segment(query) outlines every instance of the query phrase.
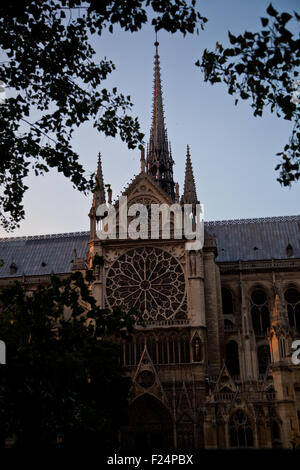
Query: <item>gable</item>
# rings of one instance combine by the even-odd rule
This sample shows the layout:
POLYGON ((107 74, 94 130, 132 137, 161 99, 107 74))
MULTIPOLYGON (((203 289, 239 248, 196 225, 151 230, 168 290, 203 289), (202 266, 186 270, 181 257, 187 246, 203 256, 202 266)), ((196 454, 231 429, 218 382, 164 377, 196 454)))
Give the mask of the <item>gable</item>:
POLYGON ((141 203, 145 204, 149 203, 164 204, 162 203, 171 204, 175 203, 170 198, 151 177, 144 173, 140 173, 140 174, 136 176, 126 189, 123 191, 122 196, 127 196, 128 200, 128 203, 141 203))

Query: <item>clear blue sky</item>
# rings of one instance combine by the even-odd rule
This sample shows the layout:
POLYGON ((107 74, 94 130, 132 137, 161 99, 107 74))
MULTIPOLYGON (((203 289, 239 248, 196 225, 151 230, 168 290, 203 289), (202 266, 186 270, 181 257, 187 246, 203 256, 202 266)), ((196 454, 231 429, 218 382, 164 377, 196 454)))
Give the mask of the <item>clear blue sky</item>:
MULTIPOLYGON (((158 35, 166 124, 175 162, 174 175, 182 190, 183 185, 186 145, 190 144, 191 154, 199 199, 205 206, 205 220, 218 220, 299 214, 300 182, 289 189, 281 187, 276 180, 275 166, 277 162, 276 153, 282 150, 290 134, 292 124, 267 113, 261 118, 254 118, 249 103, 243 102, 236 107, 225 86, 221 84, 212 86, 204 82, 202 73, 194 64, 205 48, 213 49, 217 41, 227 45, 227 32, 239 33, 245 30, 256 31, 261 27, 260 19, 270 1, 258 0, 245 1, 231 0, 204 0, 199 2, 201 13, 208 18, 204 33, 184 38, 181 34, 171 35, 161 31, 158 35)), ((117 31, 112 35, 107 33, 93 42, 98 58, 109 57, 116 64, 116 70, 105 83, 106 87, 117 86, 119 90, 132 97, 134 104, 133 114, 139 117, 141 128, 148 140, 151 121, 154 43, 154 33, 151 26, 146 26, 141 32, 133 34, 117 31)), ((26 193, 25 200, 26 219, 21 223, 20 229, 8 235, 4 230, 0 230, 0 236, 16 236, 89 230, 88 214, 92 199, 77 192, 66 178, 53 171, 42 177, 29 176, 27 184, 30 188, 26 193)), ((102 153, 105 183, 111 183, 114 199, 139 171, 139 150, 129 150, 119 138, 107 138, 94 130, 91 125, 86 124, 74 134, 73 145, 87 171, 95 171, 98 151, 102 153)), ((273 6, 279 10, 290 11, 297 10, 297 0, 273 1, 273 6)))

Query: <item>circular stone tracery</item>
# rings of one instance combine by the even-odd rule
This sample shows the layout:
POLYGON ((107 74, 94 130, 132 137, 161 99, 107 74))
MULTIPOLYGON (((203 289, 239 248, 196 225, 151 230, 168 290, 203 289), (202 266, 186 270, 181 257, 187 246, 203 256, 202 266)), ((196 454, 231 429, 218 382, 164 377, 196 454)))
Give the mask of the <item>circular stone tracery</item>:
POLYGON ((147 290, 151 287, 151 283, 147 280, 143 280, 142 282, 141 280, 140 286, 142 290, 147 290))
POLYGON ((157 248, 147 247, 130 250, 120 256, 112 265, 107 274, 106 289, 106 294, 108 303, 111 308, 122 305, 129 307, 135 307, 142 315, 144 320, 166 320, 176 317, 184 318, 183 305, 185 298, 185 283, 184 274, 181 266, 177 260, 167 252, 157 248))

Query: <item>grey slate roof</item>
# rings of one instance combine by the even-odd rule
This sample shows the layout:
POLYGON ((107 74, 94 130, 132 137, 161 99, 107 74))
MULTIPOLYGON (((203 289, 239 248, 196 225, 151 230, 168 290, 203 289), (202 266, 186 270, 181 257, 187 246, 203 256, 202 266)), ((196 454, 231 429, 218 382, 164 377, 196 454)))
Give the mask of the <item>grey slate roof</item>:
POLYGON ((296 216, 274 217, 267 218, 245 219, 218 221, 205 223, 206 230, 216 236, 218 252, 217 262, 249 261, 279 259, 287 259, 287 248, 289 244, 292 246, 294 258, 300 258, 300 215, 296 216))
POLYGON ((70 273, 72 269, 75 248, 78 257, 84 257, 88 250, 89 232, 77 232, 71 233, 27 237, 5 238, 0 239, 0 260, 4 261, 3 265, 0 269, 0 278, 27 275, 44 275, 52 272, 57 274, 70 273), (16 274, 11 274, 10 270, 10 266, 13 261, 17 268, 16 274))
MULTIPOLYGON (((216 235, 218 251, 217 262, 224 262, 281 259, 287 258, 286 248, 290 244, 293 249, 293 258, 300 258, 300 216, 279 217, 205 222, 206 231, 216 235)), ((0 239, 0 258, 4 263, 0 270, 0 278, 8 277, 50 274, 52 272, 59 274, 71 272, 75 249, 79 258, 83 258, 88 250, 89 232, 77 232, 71 233, 27 237, 5 238, 0 239), (16 274, 11 274, 10 267, 12 261, 17 268, 16 274)))

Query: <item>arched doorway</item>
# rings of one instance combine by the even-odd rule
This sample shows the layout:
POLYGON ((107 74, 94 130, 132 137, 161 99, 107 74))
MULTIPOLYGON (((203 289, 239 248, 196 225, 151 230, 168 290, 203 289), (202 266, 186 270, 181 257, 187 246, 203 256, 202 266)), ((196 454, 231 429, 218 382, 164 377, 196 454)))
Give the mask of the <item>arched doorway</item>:
POLYGON ((129 409, 128 425, 123 431, 121 444, 124 449, 132 449, 144 452, 147 452, 158 449, 168 449, 173 447, 173 425, 171 417, 166 407, 160 401, 150 394, 144 394, 133 402, 129 409))

